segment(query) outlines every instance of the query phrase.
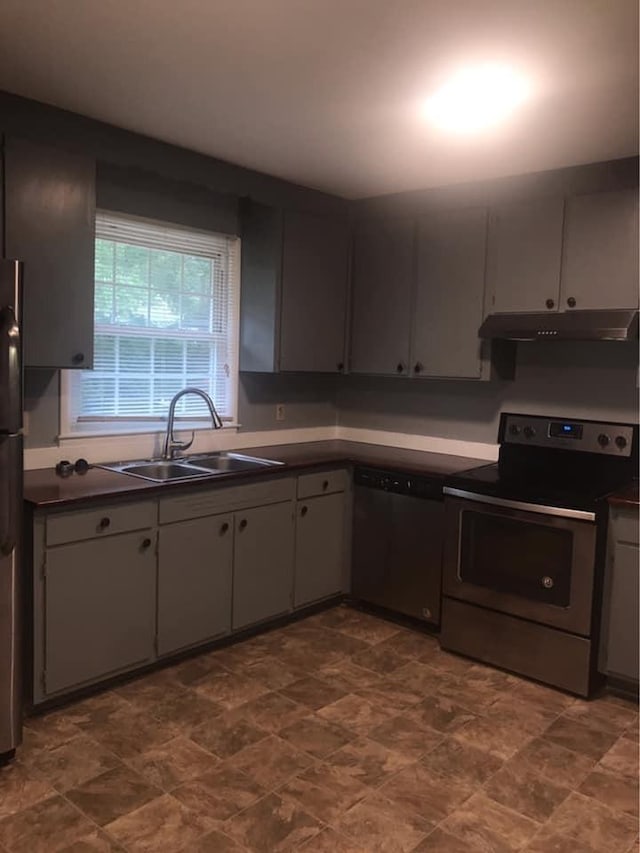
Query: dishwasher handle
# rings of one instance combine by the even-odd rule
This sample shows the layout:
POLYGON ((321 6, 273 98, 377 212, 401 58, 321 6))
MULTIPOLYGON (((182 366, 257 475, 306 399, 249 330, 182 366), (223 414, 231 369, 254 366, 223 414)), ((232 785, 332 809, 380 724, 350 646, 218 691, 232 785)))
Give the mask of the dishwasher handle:
POLYGON ((394 494, 399 494, 429 500, 443 500, 443 480, 436 476, 418 475, 390 470, 358 466, 354 472, 354 482, 356 486, 369 488, 394 494))

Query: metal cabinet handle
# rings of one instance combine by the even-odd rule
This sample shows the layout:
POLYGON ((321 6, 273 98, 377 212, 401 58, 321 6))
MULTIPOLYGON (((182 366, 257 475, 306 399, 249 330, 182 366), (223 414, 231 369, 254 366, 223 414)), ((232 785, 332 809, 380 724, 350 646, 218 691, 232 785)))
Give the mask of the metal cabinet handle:
POLYGON ((306 505, 301 508, 301 516, 306 516, 308 512, 308 508, 306 505))
POLYGON ((547 299, 545 304, 546 304, 547 309, 552 309, 555 307, 555 303, 553 299, 547 299))
POLYGON ((324 480, 322 484, 322 488, 325 492, 327 490, 329 486, 329 482, 328 480, 324 480))
POLYGON ((402 374, 405 370, 405 366, 403 362, 398 362, 398 363, 396 367, 396 371, 398 374, 402 374))
POLYGON ((422 363, 418 361, 414 366, 414 373, 419 374, 421 373, 424 368, 423 364, 422 363))
POLYGON ((141 547, 146 550, 147 549, 152 546, 152 542, 151 538, 145 538, 142 542, 141 547))
POLYGON ((577 305, 576 300, 574 297, 570 297, 567 299, 567 303, 568 307, 573 308, 577 305))
POLYGON ((105 530, 109 527, 111 523, 111 519, 108 517, 102 517, 98 525, 100 530, 105 530))
POLYGON ((227 533, 229 529, 229 523, 226 522, 221 525, 220 532, 220 534, 223 535, 227 533))
POLYGON ((248 523, 246 519, 242 519, 239 523, 239 528, 240 530, 244 530, 247 526, 248 523))
POLYGON ((342 372, 344 369, 344 363, 342 362, 338 362, 336 365, 338 372, 342 372))
POLYGON ((81 364, 85 361, 85 356, 83 352, 78 352, 73 355, 71 360, 73 364, 81 364))

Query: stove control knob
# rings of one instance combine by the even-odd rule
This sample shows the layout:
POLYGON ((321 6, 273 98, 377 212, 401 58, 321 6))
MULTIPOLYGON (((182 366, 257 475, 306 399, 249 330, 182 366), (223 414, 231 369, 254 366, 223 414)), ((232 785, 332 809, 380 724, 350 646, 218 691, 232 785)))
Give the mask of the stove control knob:
POLYGON ((534 437, 536 433, 534 428, 530 426, 525 426, 523 430, 524 436, 528 439, 532 438, 534 437))
POLYGON ((606 434, 602 433, 598 435, 597 440, 598 444, 603 448, 607 447, 610 443, 610 437, 606 434))
POLYGON ((615 439, 615 443, 618 448, 622 450, 623 449, 627 446, 627 440, 624 436, 620 435, 618 435, 615 439))
POLYGON ((518 436, 520 433, 520 429, 519 425, 515 424, 511 424, 509 428, 509 433, 513 436, 518 436))

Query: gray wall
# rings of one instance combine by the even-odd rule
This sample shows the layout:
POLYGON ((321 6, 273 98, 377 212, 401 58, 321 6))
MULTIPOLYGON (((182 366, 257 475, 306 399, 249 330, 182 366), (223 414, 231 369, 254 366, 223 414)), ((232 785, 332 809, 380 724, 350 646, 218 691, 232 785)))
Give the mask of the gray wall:
POLYGON ((385 430, 484 442, 495 442, 500 410, 630 422, 638 421, 638 387, 637 344, 597 342, 535 342, 518 345, 516 373, 514 381, 471 382, 467 381, 425 380, 348 376, 338 386, 337 404, 339 424, 344 426, 385 430))

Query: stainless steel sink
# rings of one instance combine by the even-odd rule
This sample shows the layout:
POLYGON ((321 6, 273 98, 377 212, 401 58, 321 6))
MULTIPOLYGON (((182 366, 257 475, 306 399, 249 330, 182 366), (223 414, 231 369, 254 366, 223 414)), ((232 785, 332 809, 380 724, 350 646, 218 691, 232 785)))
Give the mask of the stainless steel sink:
POLYGON ((227 472, 243 471, 281 465, 281 462, 263 459, 232 453, 215 453, 182 458, 175 460, 147 460, 113 463, 96 466, 104 469, 137 477, 155 482, 173 482, 213 476, 227 472))
POLYGON ((282 465, 282 462, 253 457, 241 454, 226 452, 212 454, 195 456, 185 460, 188 465, 207 469, 213 472, 228 472, 249 470, 282 465))

